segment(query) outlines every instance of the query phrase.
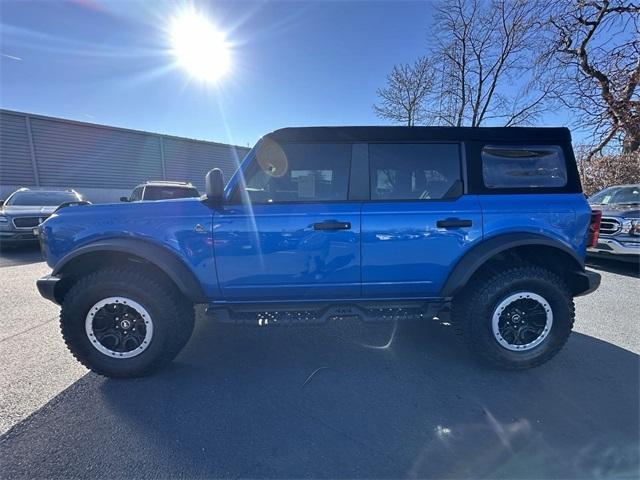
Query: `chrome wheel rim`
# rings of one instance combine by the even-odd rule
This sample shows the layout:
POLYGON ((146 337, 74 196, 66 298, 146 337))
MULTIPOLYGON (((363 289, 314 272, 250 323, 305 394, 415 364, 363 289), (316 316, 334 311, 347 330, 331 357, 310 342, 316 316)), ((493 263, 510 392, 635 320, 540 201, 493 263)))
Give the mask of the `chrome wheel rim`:
POLYGON ((532 292, 525 291, 511 294, 499 303, 494 310, 492 317, 492 331, 495 339, 503 347, 512 351, 525 351, 530 350, 541 344, 550 333, 553 323, 553 312, 548 302, 541 296, 532 292))
POLYGON ((91 344, 95 348, 102 353, 113 358, 124 359, 134 357, 145 351, 150 344, 153 337, 153 321, 147 310, 140 304, 126 297, 108 297, 93 305, 86 316, 85 325, 86 334, 91 344))

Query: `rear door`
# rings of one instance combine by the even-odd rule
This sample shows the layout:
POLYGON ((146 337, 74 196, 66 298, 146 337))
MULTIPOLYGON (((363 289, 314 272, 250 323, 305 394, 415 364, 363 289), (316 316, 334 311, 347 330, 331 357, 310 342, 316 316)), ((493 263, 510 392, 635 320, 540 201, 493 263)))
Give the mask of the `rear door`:
POLYGON ((461 145, 454 143, 371 143, 369 149, 370 200, 362 205, 362 268, 363 296, 372 298, 395 297, 438 297, 445 280, 455 264, 482 236, 482 218, 477 195, 464 195, 462 152, 461 145))
POLYGON ((223 296, 226 301, 252 301, 313 300, 356 297, 360 295, 360 203, 349 200, 349 191, 352 145, 348 143, 296 143, 280 145, 264 139, 255 159, 245 172, 245 185, 240 184, 230 201, 214 215, 213 234, 219 284, 223 296))

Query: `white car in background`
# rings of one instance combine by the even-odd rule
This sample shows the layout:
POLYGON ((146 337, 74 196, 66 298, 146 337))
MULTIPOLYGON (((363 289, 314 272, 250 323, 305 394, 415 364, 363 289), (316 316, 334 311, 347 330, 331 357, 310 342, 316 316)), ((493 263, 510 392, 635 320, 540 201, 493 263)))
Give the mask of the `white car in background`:
POLYGON ((201 196, 199 192, 190 182, 162 181, 149 181, 134 188, 130 197, 121 197, 120 200, 124 202, 149 201, 183 198, 193 198, 201 196))

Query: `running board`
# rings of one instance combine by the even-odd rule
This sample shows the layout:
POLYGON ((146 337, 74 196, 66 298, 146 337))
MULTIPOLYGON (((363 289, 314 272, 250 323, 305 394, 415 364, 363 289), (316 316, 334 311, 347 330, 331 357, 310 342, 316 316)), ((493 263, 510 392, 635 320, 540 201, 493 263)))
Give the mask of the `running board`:
POLYGON ((271 303, 257 304, 208 305, 207 314, 218 322, 245 325, 256 325, 261 326, 272 325, 318 324, 344 317, 357 317, 366 322, 386 322, 400 320, 410 320, 431 319, 450 305, 445 301, 430 302, 416 301, 406 302, 384 302, 330 303, 289 303, 275 304, 271 303))

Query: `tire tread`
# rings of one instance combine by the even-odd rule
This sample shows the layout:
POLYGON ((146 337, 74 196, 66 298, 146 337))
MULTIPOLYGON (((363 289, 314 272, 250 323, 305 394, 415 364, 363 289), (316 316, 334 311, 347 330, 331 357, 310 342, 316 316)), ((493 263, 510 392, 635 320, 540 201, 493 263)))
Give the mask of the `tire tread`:
POLYGON ((128 267, 107 267, 80 278, 70 289, 65 297, 60 314, 60 330, 67 347, 76 360, 89 369, 102 376, 116 378, 125 378, 145 376, 154 372, 171 362, 189 340, 194 326, 194 307, 176 291, 172 291, 161 283, 128 267), (84 331, 71 321, 77 315, 82 315, 81 311, 75 313, 74 308, 78 303, 87 290, 110 278, 116 278, 125 285, 145 285, 145 289, 150 292, 150 296, 163 303, 161 310, 164 312, 165 322, 170 323, 165 327, 179 333, 172 336, 167 348, 153 362, 143 369, 114 371, 107 370, 92 362, 90 356, 82 346, 84 331))
POLYGON ((453 301, 451 315, 456 332, 461 335, 469 348, 491 365, 497 368, 509 370, 521 370, 536 367, 546 362, 564 347, 573 328, 575 317, 575 306, 571 292, 565 281, 557 274, 543 267, 526 264, 522 264, 500 271, 481 275, 473 280, 473 284, 461 292, 453 301), (473 322, 473 313, 479 305, 485 305, 507 285, 515 281, 519 281, 525 278, 529 278, 545 281, 553 285, 567 301, 569 315, 567 328, 562 333, 561 339, 552 350, 530 360, 518 363, 509 363, 497 354, 498 350, 487 348, 478 342, 477 330, 479 326, 478 322, 473 322))

